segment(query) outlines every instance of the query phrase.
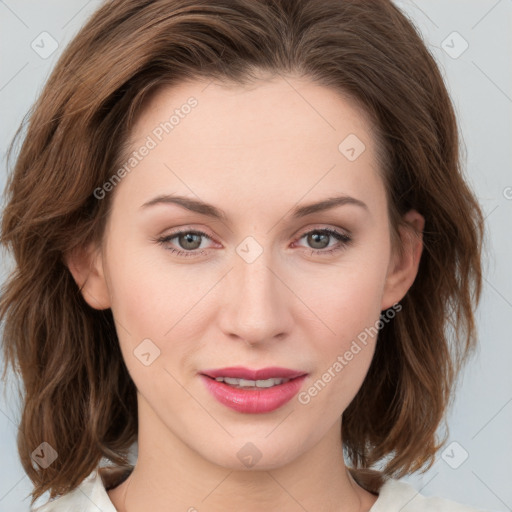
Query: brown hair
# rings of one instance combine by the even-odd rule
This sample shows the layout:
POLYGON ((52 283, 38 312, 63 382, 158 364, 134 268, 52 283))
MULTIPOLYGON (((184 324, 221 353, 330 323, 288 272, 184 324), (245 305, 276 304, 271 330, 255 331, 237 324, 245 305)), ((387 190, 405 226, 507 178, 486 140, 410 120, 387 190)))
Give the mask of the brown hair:
POLYGON ((396 477, 431 466, 441 443, 436 434, 452 395, 455 378, 476 343, 473 310, 481 294, 482 212, 463 178, 455 113, 438 67, 413 24, 388 0, 215 0, 109 0, 95 13, 63 53, 34 108, 6 191, 8 200, 2 219, 1 242, 13 252, 16 267, 1 290, 0 317, 4 323, 3 348, 6 362, 22 375, 25 391, 18 441, 21 463, 34 484, 32 503, 48 489, 51 497, 73 490, 97 465, 103 456, 120 465, 126 465, 128 450, 137 437, 136 389, 123 362, 111 310, 93 310, 84 300, 62 257, 67 251, 101 240, 112 194, 98 201, 92 192, 108 180, 120 164, 121 151, 143 101, 158 86, 196 78, 212 78, 240 84, 259 79, 258 73, 299 75, 336 90, 357 102, 372 119, 381 152, 381 169, 387 188, 390 222, 395 241, 401 214, 414 207, 425 217, 424 247, 417 278, 402 301, 402 311, 380 330, 375 354, 364 384, 343 415, 343 441, 353 467, 365 470, 383 461, 382 474, 396 477), (57 459, 43 471, 32 463, 31 452, 45 440, 59 453, 57 459))

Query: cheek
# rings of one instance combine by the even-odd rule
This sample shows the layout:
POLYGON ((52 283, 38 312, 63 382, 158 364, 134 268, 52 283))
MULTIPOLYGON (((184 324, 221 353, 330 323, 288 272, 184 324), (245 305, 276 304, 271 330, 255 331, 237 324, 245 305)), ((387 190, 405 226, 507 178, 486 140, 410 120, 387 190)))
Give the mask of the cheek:
POLYGON ((113 237, 109 257, 109 285, 112 301, 112 310, 117 326, 117 331, 126 364, 135 381, 141 370, 140 363, 133 355, 142 351, 143 342, 159 356, 150 367, 155 368, 165 365, 169 370, 178 366, 185 371, 190 365, 189 360, 200 347, 201 331, 204 327, 205 309, 209 301, 203 299, 215 281, 215 276, 205 273, 205 279, 201 280, 193 265, 172 265, 166 255, 162 257, 154 257, 154 251, 139 248, 134 245, 130 247, 118 237, 113 237))
POLYGON ((158 279, 159 274, 153 266, 149 265, 133 256, 130 260, 118 258, 115 268, 110 273, 111 280, 110 287, 112 295, 112 310, 114 315, 133 336, 156 337, 161 336, 163 330, 170 327, 171 318, 169 314, 177 304, 180 291, 169 289, 165 284, 163 275, 158 279))
POLYGON ((330 296, 314 302, 322 313, 322 317, 333 332, 324 339, 327 340, 324 353, 328 357, 324 364, 329 367, 340 356, 346 355, 347 366, 348 372, 344 368, 344 373, 358 372, 370 364, 376 337, 375 327, 380 315, 381 293, 382 285, 379 279, 380 275, 369 272, 360 272, 353 271, 350 276, 340 281, 340 286, 334 287, 330 296))
MULTIPOLYGON (((356 394, 363 382, 373 357, 378 334, 381 300, 388 262, 378 257, 379 252, 375 249, 349 257, 335 271, 320 277, 310 292, 308 299, 318 313, 323 325, 319 326, 318 322, 305 321, 303 327, 308 333, 308 338, 314 342, 318 362, 315 377, 298 401, 319 411, 325 407, 332 411, 332 420, 347 407, 356 394)), ((386 245, 384 240, 380 254, 384 254, 386 245)), ((306 287, 300 292, 306 294, 306 287)))
POLYGON ((183 295, 187 294, 176 280, 162 275, 160 270, 140 257, 134 250, 127 259, 112 252, 112 261, 116 261, 109 274, 112 299, 112 310, 116 323, 121 352, 129 373, 140 393, 150 402, 158 397, 162 400, 171 400, 174 410, 185 410, 190 401, 178 384, 176 367, 183 369, 187 353, 187 347, 190 347, 188 335, 182 328, 187 326, 186 318, 179 322, 185 313, 183 295))
POLYGON ((335 266, 328 266, 315 272, 315 276, 308 279, 301 279, 295 278, 295 288, 299 296, 303 297, 323 322, 324 326, 323 330, 324 334, 331 334, 327 338, 336 346, 345 345, 367 327, 374 324, 379 319, 387 269, 387 260, 380 255, 386 254, 386 244, 384 240, 380 247, 359 247, 350 252, 335 266))
POLYGON ((368 273, 361 275, 354 273, 351 277, 343 280, 344 286, 342 290, 335 290, 330 299, 318 300, 315 303, 321 312, 322 320, 331 330, 321 329, 322 335, 309 328, 308 337, 315 346, 316 370, 304 392, 298 396, 299 403, 311 408, 311 415, 324 415, 327 422, 335 420, 348 406, 359 390, 366 376, 374 354, 378 331, 377 327, 380 314, 379 294, 375 291, 375 281, 370 279, 368 273))

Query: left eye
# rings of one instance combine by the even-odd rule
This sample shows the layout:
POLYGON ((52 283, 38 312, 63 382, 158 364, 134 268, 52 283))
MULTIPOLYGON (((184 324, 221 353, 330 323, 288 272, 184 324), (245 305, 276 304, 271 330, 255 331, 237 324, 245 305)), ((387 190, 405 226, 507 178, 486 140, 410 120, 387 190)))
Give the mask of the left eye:
POLYGON ((346 234, 332 229, 325 228, 321 229, 316 229, 303 234, 298 240, 306 238, 307 242, 317 246, 312 248, 312 254, 329 254, 342 249, 352 241, 351 237, 346 234), (326 251, 324 243, 329 241, 330 237, 336 239, 339 243, 327 250, 326 251), (320 245, 321 249, 318 249, 318 245, 320 245))
MULTIPOLYGON (((188 257, 203 254, 206 248, 202 247, 202 238, 213 240, 207 234, 201 231, 189 230, 183 230, 155 239, 160 244, 166 246, 166 249, 180 256, 188 257), (183 250, 167 246, 173 239, 178 239, 178 244, 183 250)), ((317 254, 326 255, 345 248, 352 241, 351 237, 344 233, 333 229, 324 228, 309 231, 300 236, 298 240, 306 239, 309 244, 313 244, 315 247, 309 247, 311 254, 317 254), (329 245, 329 239, 335 238, 339 243, 330 248, 326 249, 329 245)))
MULTIPOLYGON (((201 247, 201 238, 211 239, 206 233, 199 231, 184 230, 186 231, 179 231, 169 235, 162 237, 157 240, 162 245, 166 244, 177 238, 181 247, 187 250, 180 250, 172 247, 167 249, 176 254, 180 256, 194 256, 198 254, 197 250, 201 247)), ((204 252, 202 250, 198 253, 204 252)))

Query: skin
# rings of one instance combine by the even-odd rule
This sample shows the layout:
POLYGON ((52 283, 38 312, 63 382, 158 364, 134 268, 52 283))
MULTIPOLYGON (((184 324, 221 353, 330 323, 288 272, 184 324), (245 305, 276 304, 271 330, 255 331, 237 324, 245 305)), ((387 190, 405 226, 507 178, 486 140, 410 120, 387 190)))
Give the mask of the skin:
POLYGON ((306 405, 294 399, 273 412, 262 414, 238 413, 214 400, 197 373, 204 369, 240 365, 255 369, 275 365, 309 372, 301 391, 309 389, 350 347, 359 334, 379 320, 380 312, 401 300, 416 277, 422 249, 423 216, 412 209, 404 218, 410 228, 399 231, 405 252, 400 256, 391 246, 385 187, 381 179, 372 128, 363 112, 337 93, 302 77, 265 79, 249 87, 194 81, 160 89, 145 106, 132 131, 132 150, 136 150, 162 121, 194 95, 199 104, 115 187, 111 212, 101 246, 91 246, 68 257, 68 266, 88 303, 95 308, 112 308, 122 353, 138 391, 139 436, 137 465, 129 479, 107 493, 118 511, 220 511, 368 511, 378 497, 354 483, 343 462, 341 437, 342 415, 364 381, 375 349, 375 337, 306 405), (178 194, 204 201, 226 211, 227 221, 220 221, 173 204, 141 205, 161 194, 178 194), (367 209, 349 203, 295 220, 290 217, 290 209, 344 193, 366 203, 367 209), (179 237, 162 245, 153 240, 179 228, 204 231, 209 237, 194 240, 205 252, 188 258, 171 253, 169 249, 190 250, 193 244, 179 237), (342 244, 333 237, 313 238, 304 235, 325 227, 352 234, 352 242, 330 255, 312 254, 342 244), (367 147, 355 161, 349 161, 337 148, 347 134, 355 134, 367 147), (160 349, 160 355, 147 367, 132 352, 147 337, 160 349), (250 264, 235 249, 250 235, 264 251, 250 264), (255 466, 246 467, 236 455, 248 442, 256 446, 262 456, 255 466))

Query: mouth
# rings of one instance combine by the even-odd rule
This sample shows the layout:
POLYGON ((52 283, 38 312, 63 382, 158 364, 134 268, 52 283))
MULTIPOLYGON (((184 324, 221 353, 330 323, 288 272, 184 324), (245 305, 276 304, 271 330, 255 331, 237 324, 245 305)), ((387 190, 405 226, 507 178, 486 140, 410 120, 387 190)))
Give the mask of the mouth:
POLYGON ((204 376, 216 381, 221 382, 235 388, 252 390, 259 389, 265 389, 281 385, 296 379, 282 378, 278 378, 260 379, 254 380, 238 378, 228 377, 216 377, 214 380, 212 377, 203 374, 204 376))
POLYGON ((308 374, 307 372, 275 367, 253 370, 241 367, 231 367, 219 369, 202 371, 199 374, 211 395, 222 404, 240 413, 264 413, 276 410, 291 400, 300 390, 308 374))
POLYGON ((222 382, 230 386, 239 388, 254 389, 268 388, 280 385, 300 377, 307 375, 307 372, 281 367, 270 367, 258 369, 252 369, 240 367, 230 367, 206 370, 202 371, 201 374, 218 382, 222 382))

